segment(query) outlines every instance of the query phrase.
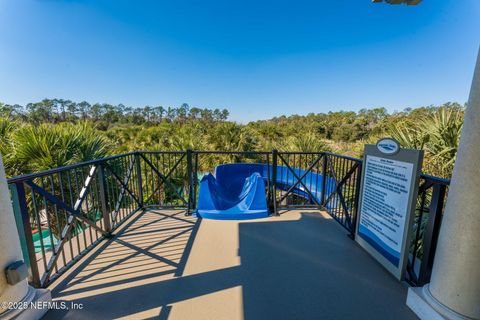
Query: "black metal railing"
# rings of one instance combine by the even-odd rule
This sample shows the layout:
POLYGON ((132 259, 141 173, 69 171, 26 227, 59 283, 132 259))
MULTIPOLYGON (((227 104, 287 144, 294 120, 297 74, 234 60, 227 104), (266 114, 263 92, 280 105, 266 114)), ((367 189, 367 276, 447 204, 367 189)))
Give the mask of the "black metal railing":
POLYGON ((360 159, 339 155, 327 153, 325 159, 323 171, 324 178, 325 183, 323 187, 324 192, 321 194, 324 198, 322 205, 330 215, 349 231, 353 239, 355 233, 359 200, 362 164, 360 159), (330 179, 333 183, 328 183, 330 179))
POLYGON ((164 152, 156 151, 146 151, 138 152, 140 167, 142 174, 142 185, 143 207, 180 208, 184 208, 188 207, 189 201, 192 170, 191 165, 191 158, 192 150, 186 151, 168 151, 164 152))
POLYGON ((276 198, 275 206, 278 210, 285 209, 308 208, 322 208, 322 200, 317 188, 322 185, 322 181, 321 176, 323 172, 322 168, 326 158, 326 153, 302 152, 280 152, 273 150, 275 158, 275 167, 272 171, 277 173, 273 175, 276 198), (299 189, 304 192, 298 192, 299 189))
POLYGON ((10 187, 17 223, 23 226, 20 232, 22 245, 24 249, 24 258, 30 268, 31 282, 38 287, 45 287, 61 274, 105 237, 110 237, 113 230, 141 207, 141 186, 136 183, 142 175, 138 168, 139 158, 135 152, 116 156, 13 178, 8 180, 10 187))
MULTIPOLYGON (((183 151, 138 151, 8 179, 25 260, 30 268, 30 282, 37 287, 46 287, 103 239, 110 237, 116 228, 137 211, 150 208, 183 208, 189 215, 196 209, 200 182, 205 173, 214 171, 218 165, 229 163, 256 163, 264 165, 266 182, 266 199, 272 214, 277 215, 287 209, 298 208, 324 209, 354 237, 356 226, 362 164, 360 159, 324 152, 244 152, 187 150, 183 151)), ((429 278, 441 220, 448 181, 434 177, 422 175, 407 271, 407 281, 413 284, 425 283, 429 278)))
POLYGON ((410 237, 409 256, 407 266, 406 281, 414 285, 421 286, 429 282, 433 265, 438 237, 440 231, 441 223, 449 185, 449 180, 444 179, 427 175, 421 175, 417 203, 412 231, 410 237))
POLYGON ((362 160, 324 152, 278 152, 274 149, 273 154, 274 163, 273 172, 273 179, 280 177, 287 182, 285 188, 278 188, 283 186, 283 181, 273 180, 276 209, 307 208, 315 208, 324 209, 354 236, 359 194, 359 187, 362 160), (301 192, 296 192, 299 188, 301 192))

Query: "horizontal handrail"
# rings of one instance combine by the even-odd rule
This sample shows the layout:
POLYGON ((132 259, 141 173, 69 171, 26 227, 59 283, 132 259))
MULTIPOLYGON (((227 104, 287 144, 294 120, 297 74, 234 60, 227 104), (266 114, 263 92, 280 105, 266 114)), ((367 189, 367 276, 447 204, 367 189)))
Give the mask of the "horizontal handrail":
POLYGON ((8 184, 25 181, 40 177, 44 177, 53 174, 85 166, 89 165, 98 164, 107 161, 113 160, 127 156, 136 154, 139 152, 128 152, 130 153, 125 153, 92 160, 77 163, 70 165, 44 170, 38 172, 21 175, 12 177, 7 179, 8 184))
POLYGON ((423 173, 419 176, 422 178, 426 180, 432 181, 438 183, 444 184, 446 185, 450 185, 450 181, 449 179, 433 176, 426 174, 423 173))
POLYGON ((349 156, 337 154, 329 152, 323 152, 328 155, 337 157, 353 161, 358 162, 363 162, 363 160, 362 159, 349 156))
POLYGON ((286 155, 317 155, 326 154, 326 152, 309 152, 301 151, 303 152, 297 151, 283 151, 277 150, 278 155, 279 154, 286 155))
POLYGON ((246 155, 252 155, 250 154, 261 155, 272 154, 272 152, 266 151, 206 151, 196 150, 192 150, 192 153, 203 154, 227 154, 246 155))
MULTIPOLYGON (((153 150, 140 150, 106 157, 87 161, 60 167, 44 170, 38 172, 15 176, 7 179, 8 184, 12 183, 24 181, 60 172, 64 170, 68 170, 88 165, 97 164, 105 161, 112 160, 126 156, 142 153, 145 154, 178 154, 186 152, 186 150, 175 151, 167 150, 169 151, 153 150)), ((225 154, 248 155, 261 155, 272 154, 272 151, 227 151, 191 150, 192 153, 201 154, 225 154)), ((363 162, 363 160, 359 158, 327 152, 303 152, 281 151, 277 153, 284 154, 316 155, 324 154, 357 162, 363 162)), ((450 183, 449 179, 429 175, 422 173, 421 176, 422 178, 446 184, 450 183)))
POLYGON ((169 150, 165 151, 157 150, 137 150, 139 151, 135 151, 135 153, 150 154, 181 154, 186 152, 186 150, 175 151, 169 150))

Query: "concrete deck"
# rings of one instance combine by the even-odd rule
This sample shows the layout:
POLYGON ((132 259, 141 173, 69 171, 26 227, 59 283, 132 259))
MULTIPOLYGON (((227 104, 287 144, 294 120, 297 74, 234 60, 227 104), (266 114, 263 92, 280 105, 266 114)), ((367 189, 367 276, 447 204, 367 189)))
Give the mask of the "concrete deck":
POLYGON ((152 210, 132 216, 112 240, 101 244, 51 286, 54 300, 83 304, 83 309, 51 310, 44 319, 229 319, 417 319, 405 305, 407 288, 397 281, 350 239, 343 228, 326 214, 315 211, 289 211, 281 216, 249 221, 228 221, 198 220, 192 217, 185 217, 182 211, 152 210))

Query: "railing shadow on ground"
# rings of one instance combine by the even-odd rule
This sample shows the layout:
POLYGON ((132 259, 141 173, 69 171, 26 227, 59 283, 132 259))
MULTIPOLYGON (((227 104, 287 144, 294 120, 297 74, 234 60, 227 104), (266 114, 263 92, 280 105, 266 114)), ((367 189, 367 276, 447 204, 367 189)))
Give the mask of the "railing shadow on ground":
MULTIPOLYGON (((119 264, 120 253, 110 262, 105 250, 90 257, 54 291, 54 297, 82 303, 87 310, 73 310, 71 314, 50 313, 45 319, 78 318, 85 314, 95 315, 96 319, 127 317, 145 319, 142 314, 150 310, 157 310, 156 319, 172 319, 178 303, 236 287, 242 287, 241 318, 249 320, 266 319, 415 319, 413 313, 404 304, 406 289, 347 237, 345 230, 333 220, 312 212, 301 212, 299 220, 282 220, 272 217, 267 220, 242 222, 238 223, 238 240, 239 245, 238 252, 241 264, 183 276, 183 271, 201 220, 196 222, 189 235, 177 267, 171 266, 169 270, 157 271, 158 267, 152 266, 152 273, 133 278, 125 269, 122 280, 115 281, 109 278, 103 283, 92 285, 91 271, 97 275, 107 272, 104 264, 112 267, 119 264)), ((148 231, 142 229, 153 225, 149 221, 142 221, 140 214, 124 230, 125 234, 117 237, 129 238, 128 252, 136 235, 149 236, 148 231), (140 228, 131 227, 140 222, 140 228)), ((206 310, 195 310, 194 314, 213 311, 212 304, 205 306, 206 310)), ((213 308, 221 308, 225 301, 217 299, 213 308)), ((162 265, 170 256, 164 253, 158 263, 162 265)), ((149 246, 159 241, 143 239, 145 245, 149 246)), ((110 245, 125 245, 112 238, 110 245)), ((217 253, 203 257, 207 260, 217 253)), ((160 254, 151 247, 152 254, 160 254)), ((140 254, 146 254, 142 248, 140 254)))
MULTIPOLYGON (((104 242, 89 255, 83 259, 80 264, 64 277, 57 280, 52 287, 52 296, 60 301, 67 297, 76 296, 75 300, 80 302, 89 297, 96 299, 97 294, 118 290, 119 287, 128 287, 141 285, 142 282, 157 281, 163 278, 174 278, 182 275, 201 221, 192 217, 185 217, 185 210, 176 210, 160 211, 147 209, 131 218, 124 226, 118 230, 113 238, 104 242)), ((49 312, 44 319, 53 319, 70 318, 69 310, 55 310, 49 312)), ((107 304, 97 311, 101 314, 101 309, 116 309, 117 303, 111 300, 111 304, 107 304)), ((162 308, 165 317, 169 308, 162 308)), ((140 297, 130 297, 134 301, 140 297)))

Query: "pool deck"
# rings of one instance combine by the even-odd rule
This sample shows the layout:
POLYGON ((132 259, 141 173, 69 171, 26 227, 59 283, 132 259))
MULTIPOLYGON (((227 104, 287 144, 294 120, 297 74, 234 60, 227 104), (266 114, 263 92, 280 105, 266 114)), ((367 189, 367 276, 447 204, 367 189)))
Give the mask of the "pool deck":
POLYGON ((43 319, 229 319, 417 319, 405 304, 407 287, 400 283, 347 236, 347 231, 324 212, 305 210, 289 211, 280 216, 254 220, 232 221, 198 220, 194 217, 186 217, 182 210, 151 210, 135 214, 117 231, 114 238, 101 243, 75 266, 50 286, 54 300, 83 304, 83 309, 51 310, 43 319))

